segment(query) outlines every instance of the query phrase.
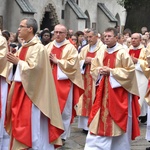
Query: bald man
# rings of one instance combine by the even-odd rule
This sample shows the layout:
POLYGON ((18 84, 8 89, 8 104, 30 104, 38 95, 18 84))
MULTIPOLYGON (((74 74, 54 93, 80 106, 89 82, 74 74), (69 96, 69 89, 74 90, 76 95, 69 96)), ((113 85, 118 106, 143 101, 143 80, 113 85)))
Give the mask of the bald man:
POLYGON ((140 97, 139 102, 141 106, 141 113, 139 118, 141 122, 141 123, 145 123, 147 119, 147 105, 144 99, 145 99, 145 96, 148 84, 148 80, 145 73, 143 72, 145 72, 143 68, 143 67, 140 66, 143 65, 144 61, 146 61, 146 58, 149 53, 149 51, 144 47, 145 46, 141 44, 142 36, 140 33, 133 33, 131 36, 131 46, 129 48, 129 53, 132 58, 133 61, 135 65, 137 78, 138 82, 139 91, 140 93, 140 97))
POLYGON ((58 99, 59 99, 59 103, 63 121, 63 123, 65 131, 62 135, 61 137, 64 142, 68 136, 69 138, 70 132, 70 125, 76 115, 76 111, 75 109, 78 102, 80 96, 83 92, 83 85, 82 76, 81 76, 79 63, 78 56, 78 52, 75 47, 71 44, 69 40, 66 39, 67 34, 67 30, 65 26, 60 24, 59 24, 55 26, 54 31, 55 40, 46 46, 47 50, 49 56, 50 64, 52 68, 53 75, 56 87, 58 99))

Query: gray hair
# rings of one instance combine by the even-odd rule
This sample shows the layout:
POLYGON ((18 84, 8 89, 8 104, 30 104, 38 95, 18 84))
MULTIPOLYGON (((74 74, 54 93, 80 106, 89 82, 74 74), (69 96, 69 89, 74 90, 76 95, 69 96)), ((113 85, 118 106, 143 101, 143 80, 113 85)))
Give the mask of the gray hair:
POLYGON ((37 21, 33 18, 25 18, 21 20, 27 20, 26 24, 28 28, 31 27, 33 28, 33 34, 35 35, 38 29, 37 21))
POLYGON ((91 28, 87 30, 87 33, 93 32, 93 36, 94 35, 98 36, 98 31, 93 28, 91 28))

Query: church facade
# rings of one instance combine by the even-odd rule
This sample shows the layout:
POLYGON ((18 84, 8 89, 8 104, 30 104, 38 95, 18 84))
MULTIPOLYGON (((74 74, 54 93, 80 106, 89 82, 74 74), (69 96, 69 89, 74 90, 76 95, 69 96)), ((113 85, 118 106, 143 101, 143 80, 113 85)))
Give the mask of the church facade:
POLYGON ((20 20, 23 18, 28 17, 33 17, 37 20, 39 29, 40 30, 41 30, 48 27, 51 32, 53 30, 55 25, 61 23, 59 24, 64 24, 68 29, 72 29, 75 31, 79 30, 83 30, 85 28, 94 28, 100 32, 100 33, 104 31, 106 27, 116 27, 116 26, 120 27, 120 32, 123 27, 124 27, 126 19, 126 10, 121 6, 117 3, 117 0, 66 0, 10 0, 4 0, 6 1, 0 0, 1 3, 0 8, 0 27, 2 30, 5 29, 11 32, 16 32, 18 28, 20 20))

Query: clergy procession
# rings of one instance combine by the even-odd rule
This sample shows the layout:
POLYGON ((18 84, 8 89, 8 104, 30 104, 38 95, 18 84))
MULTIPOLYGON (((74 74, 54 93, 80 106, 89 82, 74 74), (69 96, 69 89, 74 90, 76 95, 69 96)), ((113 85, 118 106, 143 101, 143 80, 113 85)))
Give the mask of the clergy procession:
MULTIPOLYGON (((146 129, 145 140, 150 141, 150 84, 149 80, 150 76, 150 33, 146 27, 142 27, 140 33, 134 33, 128 28, 124 29, 122 34, 116 27, 107 27, 102 33, 98 33, 94 28, 86 28, 82 31, 74 31, 61 24, 54 25, 54 30, 50 31, 47 27, 39 32, 37 22, 34 18, 23 18, 18 25, 18 29, 17 33, 13 33, 6 30, 0 30, 0 125, 0 150, 57 150, 63 148, 67 141, 71 135, 72 125, 76 118, 78 127, 86 136, 84 150, 131 150, 131 142, 141 135, 139 124, 146 124, 146 129)), ((150 150, 150 146, 145 149, 150 150)))

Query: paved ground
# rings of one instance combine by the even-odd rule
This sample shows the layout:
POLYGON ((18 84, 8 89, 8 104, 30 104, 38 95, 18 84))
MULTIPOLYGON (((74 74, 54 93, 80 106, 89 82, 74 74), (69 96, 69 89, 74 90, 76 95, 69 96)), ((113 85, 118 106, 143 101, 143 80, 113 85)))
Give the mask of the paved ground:
MULTIPOLYGON (((66 140, 66 144, 61 148, 57 149, 60 150, 84 150, 84 146, 86 137, 85 133, 82 132, 82 129, 78 129, 77 126, 77 117, 75 120, 75 123, 72 124, 71 133, 71 137, 66 140)), ((136 138, 136 140, 132 141, 132 145, 131 150, 144 150, 147 148, 145 147, 150 147, 150 143, 145 140, 146 125, 142 124, 140 124, 141 136, 136 138)))

